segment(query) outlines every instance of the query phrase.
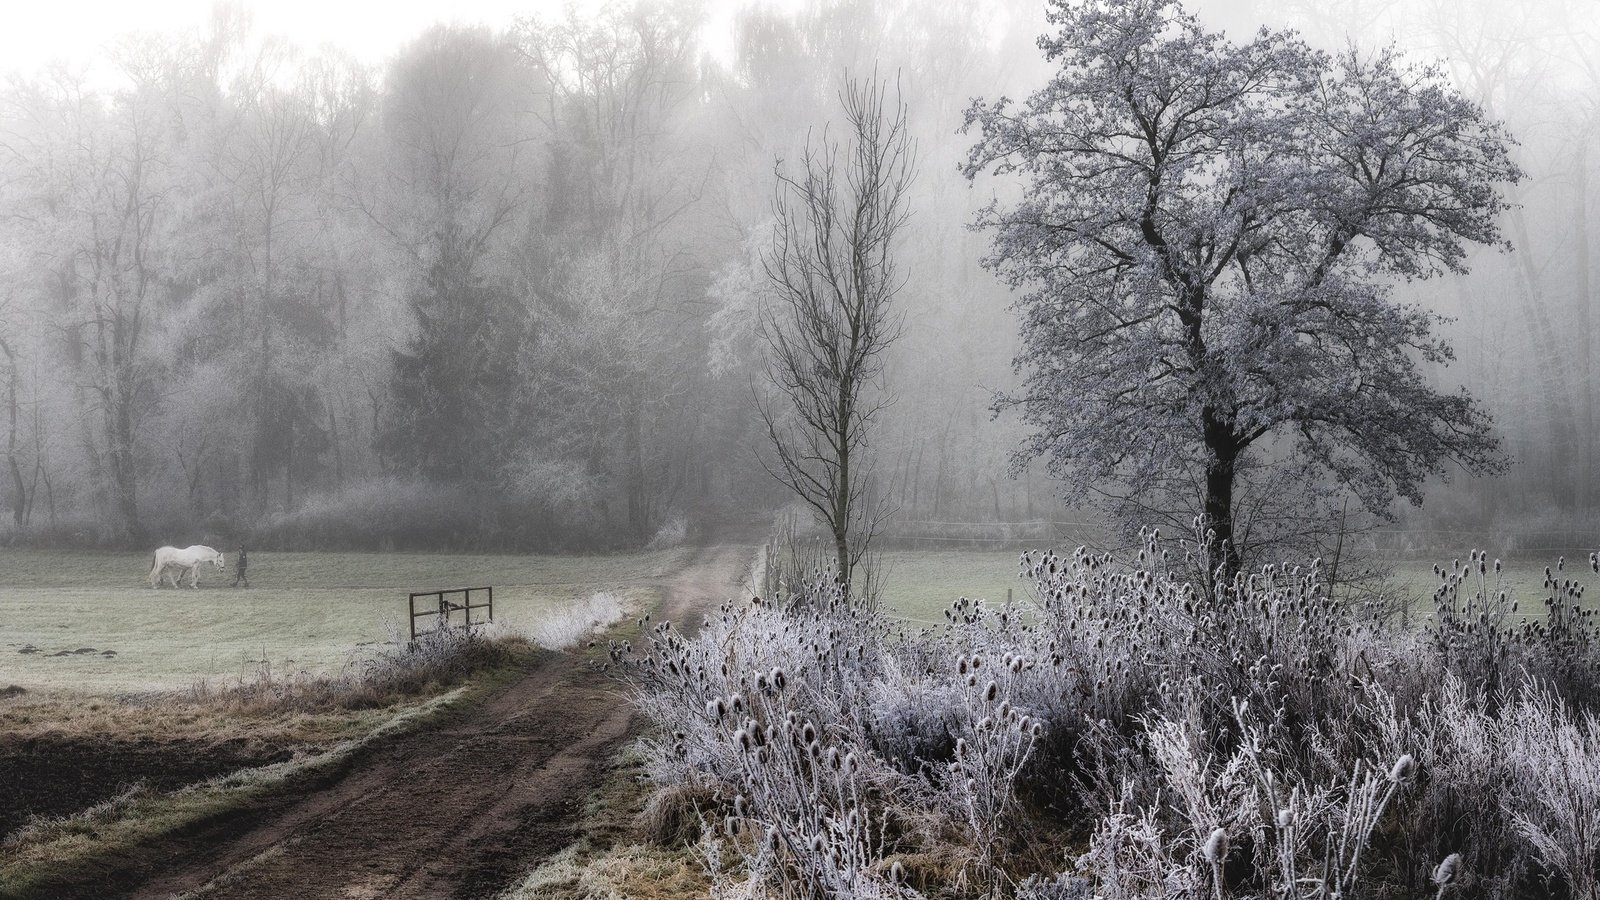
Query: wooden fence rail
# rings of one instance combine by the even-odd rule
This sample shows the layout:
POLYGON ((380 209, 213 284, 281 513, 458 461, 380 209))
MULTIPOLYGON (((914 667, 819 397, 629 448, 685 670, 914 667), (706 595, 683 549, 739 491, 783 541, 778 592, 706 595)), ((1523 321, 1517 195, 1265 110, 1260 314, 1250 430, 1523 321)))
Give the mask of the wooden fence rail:
POLYGON ((410 593, 408 599, 411 640, 415 642, 417 635, 417 619, 430 616, 440 616, 441 627, 449 625, 451 614, 457 611, 462 613, 463 627, 493 621, 493 586, 448 589, 410 593), (486 616, 478 622, 473 621, 474 610, 486 610, 486 616), (431 602, 426 602, 419 610, 418 599, 432 598, 431 602), (453 602, 450 597, 460 596, 460 602, 453 602), (474 602, 475 595, 485 602, 474 602))

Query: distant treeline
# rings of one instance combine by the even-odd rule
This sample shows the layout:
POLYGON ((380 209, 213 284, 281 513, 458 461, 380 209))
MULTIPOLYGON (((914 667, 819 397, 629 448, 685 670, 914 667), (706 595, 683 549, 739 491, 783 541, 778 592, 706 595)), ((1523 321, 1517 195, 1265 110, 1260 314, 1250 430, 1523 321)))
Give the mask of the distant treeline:
MULTIPOLYGON (((0 527, 14 539, 124 545, 194 535, 250 535, 282 545, 564 547, 644 543, 678 510, 762 507, 782 500, 756 462, 749 395, 760 365, 754 308, 763 286, 775 162, 827 123, 844 72, 923 58, 961 63, 947 71, 905 70, 897 77, 921 128, 939 148, 916 214, 928 230, 906 298, 914 319, 905 368, 925 369, 882 459, 884 490, 949 503, 1027 502, 1000 474, 1007 436, 982 430, 984 395, 974 384, 1003 375, 1010 332, 1001 291, 977 275, 978 242, 964 233, 970 197, 952 189, 961 97, 997 80, 1006 55, 967 25, 990 17, 990 3, 817 4, 789 14, 753 2, 734 17, 732 48, 710 47, 699 4, 619 3, 596 15, 524 19, 505 31, 438 26, 417 37, 382 68, 365 68, 331 50, 309 53, 255 34, 242 11, 224 5, 205 29, 122 42, 114 82, 55 69, 21 76, 0 91, 0 467, 0 527), (984 293, 983 323, 996 337, 975 353, 940 350, 960 332, 957 299, 984 293), (961 402, 931 417, 922 408, 965 390, 961 402)), ((1006 42, 1027 42, 1035 23, 1012 15, 1006 42)))

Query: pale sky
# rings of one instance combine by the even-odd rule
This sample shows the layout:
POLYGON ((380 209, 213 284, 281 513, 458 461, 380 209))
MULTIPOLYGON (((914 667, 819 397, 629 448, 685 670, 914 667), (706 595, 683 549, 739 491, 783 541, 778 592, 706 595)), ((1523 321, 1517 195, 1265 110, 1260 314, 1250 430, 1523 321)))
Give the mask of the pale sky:
MULTIPOLYGON (((284 35, 308 50, 331 43, 366 63, 379 63, 429 25, 439 21, 496 26, 508 25, 515 16, 533 13, 558 14, 569 4, 585 11, 603 6, 604 0, 378 0, 246 0, 242 5, 251 12, 258 35, 284 35)), ((214 0, 0 0, 0 71, 30 71, 57 60, 90 67, 103 58, 105 46, 120 35, 142 32, 174 33, 202 27, 209 19, 214 0)))

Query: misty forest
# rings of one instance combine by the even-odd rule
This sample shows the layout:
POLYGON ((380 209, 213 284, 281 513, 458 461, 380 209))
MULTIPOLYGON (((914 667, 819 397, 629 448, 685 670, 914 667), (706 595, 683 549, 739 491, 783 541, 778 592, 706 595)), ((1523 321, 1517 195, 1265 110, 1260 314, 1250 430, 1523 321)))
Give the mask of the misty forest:
POLYGON ((503 22, 428 26, 377 62, 261 29, 249 3, 223 3, 185 30, 125 34, 91 64, 13 71, 0 87, 0 815, 0 897, 1065 898, 1600 900, 1600 629, 1585 589, 1600 578, 1600 433, 1589 198, 1600 109, 1600 20, 1583 0, 618 0, 529 10, 503 22))
MULTIPOLYGON (((879 80, 903 109, 911 162, 893 252, 892 340, 878 354, 870 455, 873 498, 900 522, 1099 522, 1112 496, 1135 529, 1192 502, 1206 476, 1164 410, 1110 434, 1146 456, 1074 449, 1102 419, 1080 408, 1040 409, 1036 394, 1102 400, 1087 371, 1034 365, 1062 336, 1043 333, 1047 300, 1025 299, 1041 265, 1075 247, 1028 248, 1011 201, 1035 195, 1031 181, 998 170, 1015 141, 968 104, 1028 95, 1057 68, 1031 45, 1048 28, 1036 3, 1002 5, 869 3, 739 9, 730 46, 708 46, 695 4, 608 8, 603 14, 531 15, 506 32, 442 25, 418 36, 381 69, 254 34, 243 11, 224 8, 193 33, 132 37, 112 48, 119 77, 100 85, 68 70, 23 73, 4 90, 5 297, 0 302, 6 527, 11 539, 133 546, 194 524, 280 546, 578 548, 642 544, 675 515, 778 505, 786 494, 759 463, 766 432, 751 391, 766 381, 759 303, 768 296, 779 175, 794 176, 808 146, 845 138, 844 79, 879 80), (1117 489, 1156 470, 1159 488, 1132 498, 1117 489), (1084 491, 1087 474, 1116 476, 1084 491)), ((1417 388, 1475 400, 1441 416, 1499 442, 1501 452, 1416 438, 1349 465, 1323 458, 1292 485, 1269 464, 1295 455, 1293 415, 1268 415, 1263 436, 1241 454, 1238 508, 1263 538, 1296 531, 1277 495, 1336 492, 1348 531, 1370 516, 1402 516, 1389 540, 1428 545, 1564 546, 1589 533, 1596 426, 1590 384, 1588 156, 1595 57, 1580 8, 1356 3, 1273 7, 1320 52, 1384 53, 1393 34, 1503 141, 1504 157, 1479 161, 1484 189, 1482 222, 1447 226, 1460 247, 1400 246, 1367 286, 1410 320, 1367 324, 1388 354, 1365 375, 1381 381, 1402 365, 1417 388), (1436 346, 1455 350, 1449 367, 1431 365, 1436 346)), ((1204 8, 1207 26, 1248 35, 1270 9, 1204 8)), ((1149 362, 1106 349, 1105 363, 1144 373, 1149 362)), ((1321 421, 1303 441, 1324 447, 1328 431, 1360 425, 1321 421)))

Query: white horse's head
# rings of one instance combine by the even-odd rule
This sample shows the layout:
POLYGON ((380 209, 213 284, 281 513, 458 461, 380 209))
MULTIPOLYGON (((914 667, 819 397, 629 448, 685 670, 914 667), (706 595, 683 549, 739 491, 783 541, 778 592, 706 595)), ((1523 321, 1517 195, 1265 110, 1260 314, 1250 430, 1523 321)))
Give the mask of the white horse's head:
POLYGON ((220 552, 216 552, 215 557, 211 560, 218 570, 225 569, 225 555, 220 552))

